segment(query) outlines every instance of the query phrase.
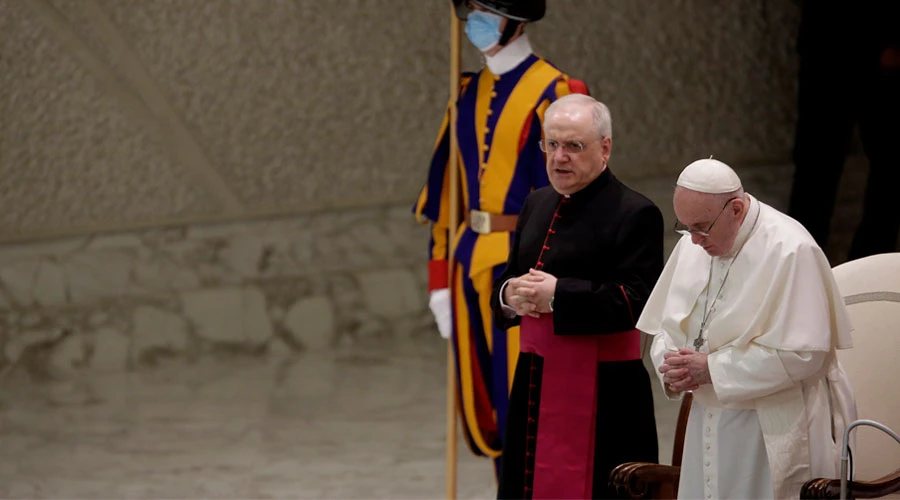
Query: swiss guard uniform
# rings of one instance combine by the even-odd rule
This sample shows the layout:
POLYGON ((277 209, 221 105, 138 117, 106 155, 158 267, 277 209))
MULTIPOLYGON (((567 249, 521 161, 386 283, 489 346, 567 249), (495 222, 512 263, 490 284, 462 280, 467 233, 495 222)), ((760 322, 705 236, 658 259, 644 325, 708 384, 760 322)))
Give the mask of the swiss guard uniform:
MULTIPOLYGON (((588 93, 585 83, 570 78, 544 59, 532 53, 530 44, 525 33, 506 44, 520 23, 539 20, 545 13, 545 0, 470 0, 478 7, 507 19, 507 25, 500 39, 501 51, 487 59, 487 67, 476 73, 463 73, 458 101, 457 130, 461 211, 456 237, 454 276, 448 276, 449 180, 449 109, 444 119, 434 150, 428 177, 414 210, 419 222, 432 224, 429 258, 429 292, 449 288, 459 403, 465 437, 473 453, 498 459, 501 452, 509 394, 519 349, 519 327, 502 330, 493 323, 490 301, 494 280, 504 272, 518 216, 527 194, 549 184, 543 154, 539 148, 544 112, 552 101, 571 93, 588 93)), ((477 35, 473 34, 476 12, 466 12, 463 0, 453 0, 461 19, 468 17, 467 36, 478 46, 477 35)))

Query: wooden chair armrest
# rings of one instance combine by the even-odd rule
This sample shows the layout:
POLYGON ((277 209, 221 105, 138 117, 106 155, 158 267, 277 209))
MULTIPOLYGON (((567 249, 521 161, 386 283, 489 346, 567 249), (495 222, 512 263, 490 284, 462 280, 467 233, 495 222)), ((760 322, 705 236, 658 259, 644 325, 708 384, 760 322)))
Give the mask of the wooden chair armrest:
MULTIPOLYGON (((883 477, 872 481, 849 481, 848 486, 848 498, 880 498, 900 491, 900 468, 894 472, 883 477)), ((840 479, 817 478, 808 481, 801 487, 800 499, 838 499, 840 495, 840 479)))
POLYGON ((610 474, 610 484, 615 490, 619 498, 647 499, 652 498, 676 498, 680 471, 680 467, 640 462, 629 462, 617 466, 610 474))

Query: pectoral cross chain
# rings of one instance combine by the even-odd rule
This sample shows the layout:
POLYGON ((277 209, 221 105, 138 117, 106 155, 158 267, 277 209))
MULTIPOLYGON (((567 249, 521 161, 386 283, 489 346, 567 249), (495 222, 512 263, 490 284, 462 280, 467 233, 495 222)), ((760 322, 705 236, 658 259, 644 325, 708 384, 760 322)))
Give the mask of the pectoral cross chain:
MULTIPOLYGON (((703 314, 697 338, 692 343, 694 347, 695 351, 699 351, 706 340, 704 333, 708 335, 707 328, 711 316, 715 310, 715 304, 721 296, 726 282, 730 274, 730 271, 744 247, 743 243, 731 259, 719 285, 718 291, 710 304, 710 292, 713 282, 713 273, 714 259, 710 256, 710 263, 709 272, 706 290, 706 297, 703 314)), ((753 231, 759 218, 760 211, 757 211, 754 221, 747 234, 753 231)))

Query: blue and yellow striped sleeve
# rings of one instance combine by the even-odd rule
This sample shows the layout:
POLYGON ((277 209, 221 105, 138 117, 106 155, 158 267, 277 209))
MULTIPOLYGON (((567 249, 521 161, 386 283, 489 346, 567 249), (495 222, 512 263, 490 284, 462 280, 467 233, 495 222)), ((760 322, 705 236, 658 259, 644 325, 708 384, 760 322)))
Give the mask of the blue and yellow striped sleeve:
MULTIPOLYGON (((429 243, 429 291, 448 287, 449 280, 448 271, 448 246, 450 186, 449 182, 450 170, 448 169, 450 145, 450 136, 448 127, 450 119, 450 104, 448 104, 433 151, 427 180, 419 195, 414 211, 417 221, 422 224, 431 223, 431 237, 429 243)), ((461 95, 471 78, 471 74, 464 74, 461 79, 461 95)))

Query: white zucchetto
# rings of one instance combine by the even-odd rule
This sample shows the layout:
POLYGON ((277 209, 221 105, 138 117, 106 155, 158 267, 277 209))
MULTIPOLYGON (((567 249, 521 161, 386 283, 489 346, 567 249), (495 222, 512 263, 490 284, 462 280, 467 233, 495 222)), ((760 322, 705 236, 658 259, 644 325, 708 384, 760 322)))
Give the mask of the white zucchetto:
POLYGON ((717 194, 734 192, 742 187, 740 179, 731 167, 720 161, 713 159, 701 159, 689 164, 681 173, 677 181, 678 186, 698 192, 712 194, 717 194))

